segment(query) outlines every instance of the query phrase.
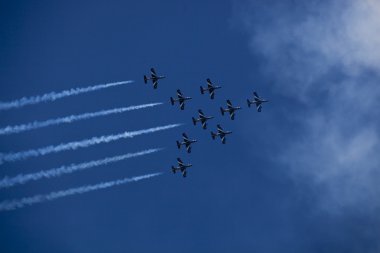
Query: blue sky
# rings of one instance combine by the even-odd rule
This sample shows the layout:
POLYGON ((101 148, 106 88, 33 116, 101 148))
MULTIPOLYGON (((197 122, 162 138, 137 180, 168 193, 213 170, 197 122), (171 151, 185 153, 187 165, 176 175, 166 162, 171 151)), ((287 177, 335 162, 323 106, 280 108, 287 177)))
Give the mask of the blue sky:
POLYGON ((13 152, 105 135, 175 123, 185 123, 180 128, 94 146, 1 165, 1 177, 36 171, 159 147, 166 148, 161 152, 75 173, 0 190, 0 200, 17 198, 149 173, 165 172, 162 176, 130 184, 47 202, 0 214, 0 252, 322 252, 380 252, 379 183, 380 148, 379 129, 379 54, 380 5, 375 1, 312 1, 249 0, 245 1, 96 1, 57 2, 41 0, 37 3, 1 1, 0 9, 0 102, 77 87, 134 79, 135 83, 37 105, 1 112, 1 126, 11 125, 118 107, 155 102, 166 102, 161 106, 1 137, 0 153, 13 152), (209 131, 218 123, 233 132, 225 145, 212 141, 209 132, 193 126, 190 121, 199 108, 216 117, 209 125, 209 131), (142 82, 142 77, 152 66, 167 76, 156 91, 142 82), (245 107, 245 99, 251 96, 253 89, 270 100, 261 113, 245 107), (223 86, 213 101, 199 94, 199 88, 208 77, 223 86), (245 108, 236 115, 235 122, 220 116, 218 109, 227 99, 245 108), (190 155, 176 149, 175 142, 184 131, 198 140, 190 155), (183 112, 167 103, 178 87, 192 98, 183 112), (193 164, 186 179, 171 174, 169 169, 177 157, 193 164))

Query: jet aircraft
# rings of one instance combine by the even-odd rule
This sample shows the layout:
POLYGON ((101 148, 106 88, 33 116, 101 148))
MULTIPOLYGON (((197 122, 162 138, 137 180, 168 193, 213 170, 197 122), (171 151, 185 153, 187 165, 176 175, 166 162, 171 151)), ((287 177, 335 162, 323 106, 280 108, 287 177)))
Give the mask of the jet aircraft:
POLYGON ((182 160, 179 158, 177 158, 178 166, 179 167, 176 167, 172 166, 172 171, 175 175, 176 171, 180 171, 182 173, 183 177, 186 177, 187 173, 186 169, 193 166, 191 165, 193 164, 184 164, 182 160))
POLYGON ((217 128, 217 133, 213 133, 211 130, 211 136, 214 141, 217 136, 219 136, 220 137, 223 144, 225 144, 226 140, 226 135, 230 134, 233 132, 231 131, 227 131, 223 130, 223 129, 218 123, 217 128))
POLYGON ((252 101, 248 99, 247 100, 248 107, 252 106, 251 105, 251 104, 255 104, 258 112, 261 112, 262 107, 262 103, 268 102, 270 101, 260 98, 256 92, 255 91, 253 92, 254 98, 252 101))
POLYGON ((188 153, 191 153, 191 144, 197 142, 197 140, 193 139, 189 139, 189 137, 185 134, 187 133, 184 133, 182 134, 183 138, 183 142, 177 141, 176 141, 178 149, 180 149, 183 144, 185 146, 188 153))
POLYGON ((178 101, 180 106, 180 109, 183 110, 184 110, 184 104, 185 106, 184 102, 187 100, 193 99, 190 97, 185 97, 179 89, 178 88, 177 93, 178 99, 173 99, 173 97, 170 97, 171 104, 174 105, 174 103, 178 101))
POLYGON ((153 68, 149 69, 151 70, 151 77, 146 77, 148 76, 144 75, 144 82, 146 85, 148 80, 152 80, 154 90, 155 89, 157 89, 158 81, 158 80, 163 79, 166 77, 164 76, 158 76, 156 73, 155 69, 153 68))
POLYGON ((196 125, 197 122, 200 121, 202 125, 202 128, 205 129, 207 128, 207 120, 214 118, 213 116, 205 116, 201 109, 198 110, 199 118, 195 119, 196 118, 192 117, 193 124, 196 125))
POLYGON ((204 94, 204 92, 208 91, 210 95, 210 98, 213 99, 214 99, 215 91, 216 89, 220 89, 221 87, 222 86, 215 85, 214 86, 209 78, 207 78, 207 88, 203 88, 201 85, 200 88, 201 94, 204 94))
POLYGON ((220 108, 221 113, 223 116, 225 112, 228 112, 230 115, 231 120, 234 120, 235 116, 235 112, 236 110, 240 110, 242 108, 239 106, 234 107, 229 99, 228 101, 227 99, 227 108, 225 109, 221 107, 220 108))

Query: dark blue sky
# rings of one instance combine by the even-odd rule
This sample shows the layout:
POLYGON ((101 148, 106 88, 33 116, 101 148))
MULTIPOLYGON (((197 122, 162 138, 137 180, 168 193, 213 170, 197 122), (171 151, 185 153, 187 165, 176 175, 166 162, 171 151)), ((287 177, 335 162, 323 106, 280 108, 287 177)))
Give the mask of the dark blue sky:
MULTIPOLYGON (((373 70, 362 55, 352 59, 332 60, 315 49, 318 43, 294 42, 294 38, 309 30, 310 21, 300 28, 294 25, 319 16, 318 11, 328 7, 289 1, 119 1, 26 2, 0 1, 0 101, 9 101, 17 98, 78 87, 123 80, 135 80, 135 83, 47 103, 1 112, 1 126, 11 125, 112 108, 154 102, 166 102, 162 106, 1 137, 0 152, 18 151, 105 135, 175 123, 186 123, 180 128, 94 146, 1 165, 1 177, 30 172, 163 146, 162 152, 47 180, 42 180, 0 191, 0 200, 24 197, 105 181, 157 172, 166 172, 161 177, 35 205, 13 211, 0 213, 0 252, 281 252, 379 252, 379 201, 372 201, 373 195, 362 194, 358 201, 346 202, 352 192, 334 190, 351 188, 352 184, 318 177, 305 173, 294 172, 294 166, 320 173, 314 166, 348 169, 348 164, 371 161, 367 177, 379 176, 371 168, 380 164, 372 153, 380 148, 377 141, 362 153, 355 149, 338 155, 329 150, 322 154, 314 151, 336 144, 338 150, 344 146, 360 146, 368 138, 379 140, 376 115, 365 114, 376 130, 354 128, 358 136, 343 135, 351 129, 331 129, 338 137, 328 136, 329 144, 316 142, 327 133, 309 127, 322 115, 327 115, 323 122, 330 122, 337 115, 348 115, 345 108, 336 109, 329 98, 322 109, 316 99, 334 95, 335 89, 314 89, 309 86, 348 80, 353 83, 363 80, 363 76, 348 79, 345 67, 360 63, 372 74, 366 84, 371 92, 372 83, 379 80, 377 68, 373 70), (246 98, 250 97, 254 89, 271 101, 260 114, 246 107, 246 98), (167 77, 156 91, 141 81, 152 65, 167 77), (199 88, 208 77, 223 86, 213 101, 199 94, 199 88), (191 119, 199 108, 216 117, 205 131, 191 124, 191 119), (175 142, 184 131, 198 140, 190 155, 176 149, 175 142), (170 96, 174 96, 177 88, 193 98, 182 112, 168 103, 170 96), (219 108, 228 99, 244 108, 237 113, 235 121, 220 116, 219 108), (170 168, 178 157, 193 164, 186 179, 170 173, 170 168), (219 123, 232 132, 225 145, 212 141, 209 132, 219 123), (325 63, 327 57, 330 68, 318 76, 309 70, 325 63), (334 210, 326 210, 326 205, 337 199, 343 199, 334 210), (293 71, 302 67, 308 75, 293 75, 293 71), (313 61, 299 61, 300 57, 313 55, 313 61), (353 139, 348 144, 340 139, 353 139), (310 80, 307 87, 300 85, 310 80)), ((320 33, 313 36, 320 40, 325 37, 320 33)), ((316 125, 331 131, 330 125, 316 125)), ((325 1, 336 6, 340 1, 325 1)), ((349 95, 339 99, 350 102, 349 95)), ((360 113, 369 111, 366 106, 360 113)), ((335 49, 336 54, 345 54, 335 49)))

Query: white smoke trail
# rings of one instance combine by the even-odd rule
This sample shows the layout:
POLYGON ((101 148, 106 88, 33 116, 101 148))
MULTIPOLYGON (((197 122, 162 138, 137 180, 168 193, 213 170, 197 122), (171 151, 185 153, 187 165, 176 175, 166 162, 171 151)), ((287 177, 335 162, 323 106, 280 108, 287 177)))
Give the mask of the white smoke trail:
POLYGON ((150 178, 158 176, 164 174, 160 172, 161 173, 156 173, 139 176, 130 178, 126 178, 113 181, 103 182, 98 184, 85 186, 54 192, 44 195, 35 195, 35 196, 12 200, 7 200, 0 203, 0 211, 7 211, 16 209, 42 202, 54 200, 60 198, 77 194, 81 194, 97 190, 104 189, 132 182, 136 182, 141 180, 150 178))
POLYGON ((75 150, 79 148, 83 148, 98 144, 112 142, 124 138, 132 138, 139 135, 157 132, 181 126, 181 124, 172 124, 170 125, 162 126, 146 129, 129 132, 126 132, 114 135, 95 137, 88 139, 66 143, 64 143, 54 146, 48 146, 41 148, 24 151, 18 152, 16 153, 0 154, 0 164, 6 161, 9 162, 26 159, 32 157, 36 157, 49 154, 70 150, 75 150))
POLYGON ((103 84, 97 85, 81 88, 74 88, 69 90, 65 90, 60 92, 55 92, 47 93, 42 95, 30 97, 23 97, 23 98, 8 102, 0 102, 0 110, 7 110, 15 108, 19 108, 28 105, 37 104, 42 102, 53 101, 66 97, 94 91, 111 87, 126 84, 134 82, 130 80, 129 81, 125 81, 103 84))
POLYGON ((0 188, 11 187, 18 184, 24 184, 30 181, 35 181, 44 178, 48 178, 57 177, 62 175, 71 173, 87 169, 94 167, 105 165, 127 159, 154 153, 163 149, 161 148, 154 149, 150 149, 134 153, 130 153, 122 155, 112 157, 108 157, 100 160, 96 160, 78 164, 72 164, 68 166, 62 166, 60 167, 28 174, 20 174, 12 178, 8 177, 4 177, 0 182, 0 188))
POLYGON ((0 135, 7 135, 36 129, 66 123, 70 123, 81 120, 90 119, 96 117, 105 116, 107 115, 121 113, 129 111, 141 109, 149 107, 153 107, 164 103, 151 103, 149 104, 145 104, 126 107, 110 109, 111 110, 104 110, 96 112, 86 113, 78 115, 72 115, 64 117, 42 121, 35 121, 30 123, 13 126, 8 126, 0 129, 0 135))

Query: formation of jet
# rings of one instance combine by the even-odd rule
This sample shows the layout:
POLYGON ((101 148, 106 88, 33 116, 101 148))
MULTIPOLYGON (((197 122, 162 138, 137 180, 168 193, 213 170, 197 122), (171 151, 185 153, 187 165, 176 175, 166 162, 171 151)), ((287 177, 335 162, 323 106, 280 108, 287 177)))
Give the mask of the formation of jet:
POLYGON ((233 132, 231 131, 227 131, 223 130, 223 129, 218 123, 217 128, 217 133, 215 133, 211 131, 211 136, 214 141, 217 136, 219 136, 220 137, 223 144, 225 144, 226 140, 226 135, 230 134, 233 132))
POLYGON ((248 99, 247 100, 248 107, 252 106, 251 105, 251 104, 255 104, 258 112, 261 112, 262 107, 262 103, 268 102, 268 100, 263 99, 259 97, 257 93, 255 91, 253 92, 254 98, 252 101, 248 99))
POLYGON ((187 133, 183 133, 182 136, 183 136, 183 140, 182 142, 178 141, 176 141, 178 149, 180 149, 183 144, 185 146, 188 153, 191 153, 191 144, 197 142, 197 140, 193 139, 189 139, 189 137, 185 134, 187 133))
POLYGON ((184 110, 184 105, 185 105, 184 103, 185 101, 193 99, 190 97, 185 97, 179 89, 177 91, 177 97, 179 98, 175 99, 172 97, 170 97, 171 104, 174 105, 178 100, 180 107, 181 108, 179 109, 184 110))
MULTIPOLYGON (((186 147, 187 153, 191 153, 193 143, 197 142, 197 140, 189 138, 186 133, 182 133, 183 141, 175 141, 179 150, 182 146, 186 147)), ((192 121, 195 126, 199 121, 201 124, 203 129, 207 129, 207 121, 214 118, 213 116, 206 116, 200 108, 198 111, 198 118, 192 117, 192 121)), ((268 102, 268 100, 259 97, 257 93, 254 90, 253 95, 253 100, 247 99, 248 108, 253 104, 256 105, 257 111, 261 112, 263 103, 268 102)), ((220 107, 220 111, 222 115, 229 112, 230 119, 234 120, 236 111, 242 109, 240 106, 233 106, 230 100, 227 100, 227 108, 220 107)), ((209 78, 207 78, 207 88, 200 86, 200 90, 201 94, 208 92, 212 100, 215 96, 215 90, 219 89, 222 87, 213 84, 209 78)), ((214 141, 218 137, 220 137, 223 144, 227 143, 226 142, 226 136, 232 133, 232 131, 225 131, 218 123, 216 133, 211 131, 211 136, 214 141)), ((190 97, 185 97, 179 89, 177 91, 177 98, 170 97, 170 101, 173 106, 178 101, 181 110, 184 110, 185 105, 185 101, 193 99, 190 97)), ((187 177, 187 168, 192 167, 192 164, 186 164, 179 158, 177 158, 178 166, 176 167, 172 166, 172 172, 175 173, 179 170, 181 172, 183 177, 187 177)), ((152 80, 153 88, 156 89, 158 85, 158 80, 166 78, 162 76, 157 75, 155 69, 151 68, 151 74, 150 78, 144 75, 144 81, 145 85, 149 80, 152 80)))
POLYGON ((199 118, 195 119, 196 118, 192 117, 193 124, 196 125, 197 122, 201 122, 202 126, 203 129, 207 129, 207 120, 214 118, 213 116, 205 116, 203 112, 199 108, 198 112, 199 118))
POLYGON ((208 91, 210 95, 210 98, 213 99, 214 99, 215 91, 216 89, 220 89, 221 87, 222 86, 213 85, 210 79, 208 77, 207 80, 207 88, 203 88, 201 85, 200 88, 201 94, 204 94, 204 92, 208 91))
POLYGON ((152 80, 154 90, 155 89, 157 89, 158 84, 158 80, 163 79, 166 77, 164 76, 158 76, 156 73, 155 69, 153 68, 149 69, 151 70, 151 77, 146 77, 148 76, 144 75, 144 83, 147 84, 148 80, 152 80))
POLYGON ((179 167, 176 167, 172 166, 172 171, 175 175, 176 171, 180 171, 182 173, 183 177, 186 177, 187 173, 186 169, 193 166, 191 165, 193 164, 184 164, 182 160, 179 158, 177 158, 178 166, 179 167))
POLYGON ((225 112, 228 112, 230 115, 231 120, 234 120, 235 116, 235 111, 239 110, 242 108, 239 106, 234 107, 229 99, 228 101, 227 99, 227 108, 225 109, 221 107, 220 108, 221 113, 223 116, 225 112))

